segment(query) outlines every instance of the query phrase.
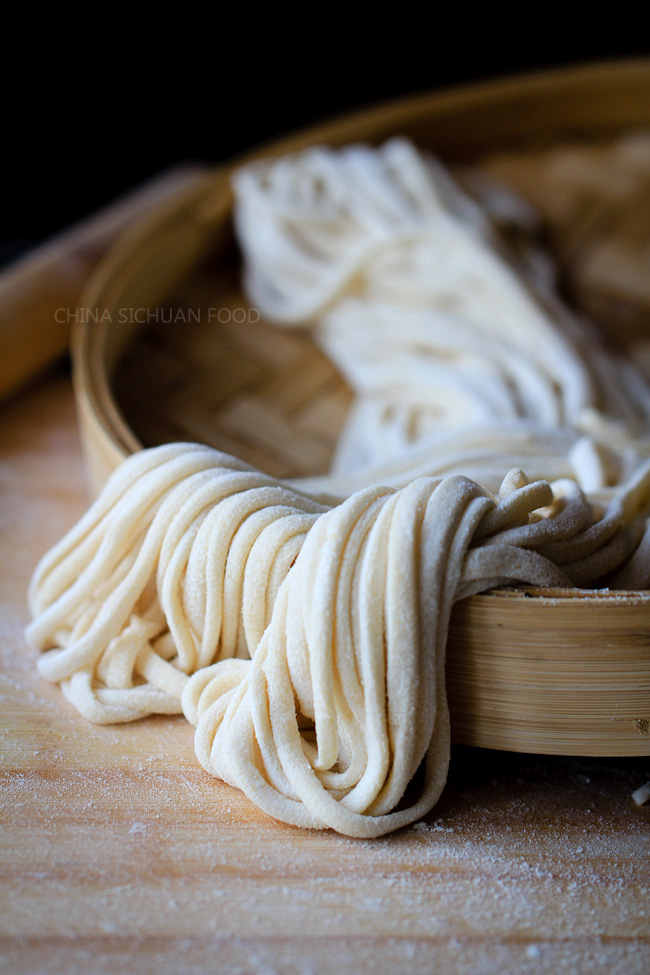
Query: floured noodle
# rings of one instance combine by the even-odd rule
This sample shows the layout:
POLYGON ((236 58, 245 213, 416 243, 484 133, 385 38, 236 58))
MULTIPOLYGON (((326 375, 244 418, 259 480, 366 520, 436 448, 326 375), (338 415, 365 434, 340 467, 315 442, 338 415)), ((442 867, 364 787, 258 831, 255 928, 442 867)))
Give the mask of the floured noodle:
MULTIPOLYGON (((44 651, 38 667, 88 719, 98 722, 131 721, 153 713, 182 713, 196 726, 196 754, 206 770, 241 789, 265 812, 288 823, 363 837, 379 836, 421 817, 434 805, 446 781, 450 733, 444 682, 444 657, 450 613, 456 600, 498 585, 646 587, 650 582, 650 462, 647 436, 650 390, 630 364, 611 356, 547 288, 552 277, 542 260, 519 258, 518 273, 503 253, 487 212, 461 190, 441 166, 399 140, 374 151, 361 145, 338 151, 320 149, 248 167, 236 175, 236 217, 251 300, 283 326, 308 327, 357 392, 331 476, 282 483, 215 449, 194 444, 172 444, 135 453, 115 472, 90 510, 37 567, 30 588, 30 641, 44 651), (422 764, 421 787, 412 784, 422 764)), ((502 196, 499 210, 529 220, 531 212, 502 196)))

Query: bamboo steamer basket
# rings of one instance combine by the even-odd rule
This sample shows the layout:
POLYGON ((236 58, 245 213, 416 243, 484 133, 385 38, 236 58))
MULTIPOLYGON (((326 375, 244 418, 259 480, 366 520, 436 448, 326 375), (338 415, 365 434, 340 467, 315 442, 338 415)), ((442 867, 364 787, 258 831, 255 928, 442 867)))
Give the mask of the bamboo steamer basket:
MULTIPOLYGON (((304 334, 267 325, 249 309, 239 284, 239 260, 231 227, 230 167, 215 171, 146 218, 120 240, 97 269, 82 298, 73 340, 74 382, 87 469, 95 492, 124 457, 142 447, 173 440, 197 440, 237 455, 279 478, 324 472, 352 396, 333 367, 304 334)), ((543 212, 550 244, 560 262, 570 300, 590 313, 620 346, 642 337, 650 315, 650 146, 650 60, 567 69, 410 98, 323 124, 263 148, 255 156, 283 154, 313 144, 377 143, 399 133, 432 150, 450 165, 478 165, 515 186, 543 212)), ((518 589, 496 590, 466 599, 454 608, 448 643, 447 684, 455 743, 533 753, 624 756, 650 754, 650 592, 518 589)))

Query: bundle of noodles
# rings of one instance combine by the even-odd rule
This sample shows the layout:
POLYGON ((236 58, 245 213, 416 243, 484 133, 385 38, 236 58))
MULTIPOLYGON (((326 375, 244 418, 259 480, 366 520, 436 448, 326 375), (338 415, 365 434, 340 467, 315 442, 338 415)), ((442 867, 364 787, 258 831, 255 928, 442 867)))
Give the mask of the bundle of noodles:
MULTIPOLYGON (((594 330, 561 303, 536 251, 527 263, 534 271, 523 276, 508 258, 486 212, 458 186, 436 160, 420 153, 407 141, 395 139, 376 149, 357 144, 338 150, 314 148, 293 156, 251 164, 235 175, 235 220, 245 260, 245 280, 250 299, 266 317, 286 327, 307 327, 355 391, 356 398, 341 437, 332 470, 344 493, 378 481, 401 484, 423 471, 422 456, 428 473, 466 472, 480 449, 480 462, 471 473, 494 491, 510 461, 533 473, 529 462, 510 453, 514 438, 532 458, 536 476, 575 476, 587 491, 614 485, 630 475, 641 457, 649 456, 650 389, 631 364, 604 347, 594 330), (458 445, 456 461, 449 465, 449 446, 458 445), (570 447, 580 440, 577 458, 569 457, 570 447)), ((510 197, 511 218, 531 223, 530 210, 510 197)), ((320 479, 304 483, 311 490, 332 488, 320 479)))
POLYGON ((522 280, 499 252, 487 217, 436 164, 400 141, 378 149, 319 150, 247 168, 236 177, 237 219, 253 301, 285 325, 308 325, 359 393, 332 476, 283 484, 234 458, 202 445, 174 444, 139 452, 119 467, 85 517, 38 565, 30 589, 30 640, 43 651, 38 667, 88 719, 99 722, 131 721, 153 713, 183 712, 196 727, 196 753, 207 771, 240 788, 267 813, 292 825, 335 829, 352 836, 377 836, 413 821, 433 807, 445 783, 449 755, 449 724, 444 685, 445 647, 450 614, 456 600, 498 585, 646 587, 650 582, 650 453, 643 429, 650 410, 650 392, 629 364, 608 356, 592 335, 551 296, 536 293, 545 273, 522 280), (413 777, 424 766, 420 787, 413 777))
POLYGON ((404 488, 368 487, 331 508, 211 448, 181 443, 143 451, 122 464, 84 518, 40 563, 31 582, 29 639, 44 652, 38 665, 45 678, 60 682, 67 697, 90 721, 130 721, 151 713, 183 711, 196 726, 196 750, 204 768, 242 790, 265 811, 287 823, 318 828, 329 826, 353 836, 377 836, 414 820, 433 807, 445 782, 449 753, 449 724, 444 687, 444 655, 449 618, 454 601, 493 586, 520 582, 554 586, 587 584, 622 573, 626 584, 647 578, 647 541, 641 544, 650 492, 650 464, 614 498, 599 519, 574 481, 528 483, 521 471, 510 471, 497 498, 467 477, 419 478, 404 488), (422 760, 426 769, 422 791, 409 805, 394 812, 422 760))

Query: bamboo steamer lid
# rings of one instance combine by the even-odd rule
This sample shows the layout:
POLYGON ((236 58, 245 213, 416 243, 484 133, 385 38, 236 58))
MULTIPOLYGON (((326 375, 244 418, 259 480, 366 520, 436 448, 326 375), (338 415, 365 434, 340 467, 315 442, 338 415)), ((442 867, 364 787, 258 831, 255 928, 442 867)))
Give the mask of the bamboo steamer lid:
MULTIPOLYGON (((145 218, 120 240, 97 269, 81 300, 73 341, 75 391, 87 469, 95 492, 124 457, 141 447, 174 440, 197 440, 237 455, 278 477, 324 473, 352 396, 333 367, 304 334, 268 326, 248 307, 239 283, 239 260, 232 232, 229 168, 214 171, 145 218)), ((414 97, 332 121, 260 149, 255 155, 280 155, 313 144, 378 143, 398 133, 432 149, 450 165, 478 164, 524 193, 541 211, 571 299, 590 314, 619 346, 650 339, 650 61, 630 61, 551 72, 414 97)), ((449 634, 447 680, 454 742, 515 751, 576 755, 650 755, 650 592, 505 589, 470 597, 455 606, 449 634)))

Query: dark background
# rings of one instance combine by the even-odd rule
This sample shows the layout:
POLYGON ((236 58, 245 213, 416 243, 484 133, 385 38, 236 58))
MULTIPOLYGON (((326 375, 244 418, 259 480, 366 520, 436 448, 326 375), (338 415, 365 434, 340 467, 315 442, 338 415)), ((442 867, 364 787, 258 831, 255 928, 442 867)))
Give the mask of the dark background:
POLYGON ((0 243, 0 261, 4 264, 159 171, 181 160, 219 161, 287 131, 348 110, 414 92, 563 65, 645 56, 641 30, 627 19, 621 30, 606 24, 599 34, 568 40, 559 25, 548 43, 533 29, 506 44, 482 43, 481 29, 474 24, 473 34, 434 32, 423 25, 406 38, 395 36, 393 43, 370 41, 361 46, 318 48, 308 45, 288 45, 269 44, 250 47, 244 33, 229 32, 225 50, 223 36, 198 50, 179 38, 175 56, 149 61, 131 51, 113 49, 110 56, 89 50, 83 63, 58 51, 46 82, 30 95, 20 94, 12 100, 4 163, 6 192, 0 243))

